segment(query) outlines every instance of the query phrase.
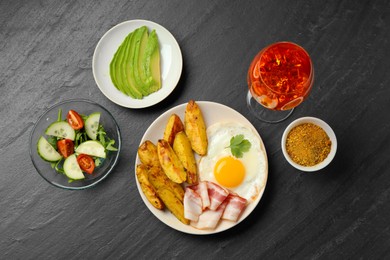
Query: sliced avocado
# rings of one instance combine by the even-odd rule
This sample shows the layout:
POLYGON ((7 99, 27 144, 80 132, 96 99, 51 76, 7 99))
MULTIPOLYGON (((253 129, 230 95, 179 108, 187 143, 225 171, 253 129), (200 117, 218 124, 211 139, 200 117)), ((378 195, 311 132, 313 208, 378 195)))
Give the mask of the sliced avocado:
POLYGON ((141 74, 142 74, 144 79, 145 79, 144 73, 140 73, 141 62, 142 58, 144 55, 145 50, 148 39, 148 30, 146 26, 141 26, 143 27, 138 28, 136 32, 135 32, 138 38, 137 39, 137 44, 135 47, 135 52, 133 62, 134 78, 137 85, 145 96, 150 94, 149 88, 151 84, 146 84, 146 83, 142 78, 141 74))
POLYGON ((138 67, 139 51, 142 38, 144 33, 147 33, 147 29, 144 25, 134 31, 134 38, 135 36, 134 43, 134 48, 133 53, 134 51, 132 58, 128 61, 131 63, 130 66, 130 76, 133 80, 137 88, 143 95, 147 95, 149 94, 144 85, 141 79, 138 71, 138 67))
POLYGON ((117 54, 119 50, 119 47, 118 49, 114 55, 114 56, 110 63, 110 77, 112 81, 112 82, 117 89, 119 90, 117 86, 116 78, 115 77, 115 72, 114 65, 117 58, 117 54))
POLYGON ((150 65, 152 74, 153 81, 155 82, 154 86, 155 87, 150 89, 154 92, 160 89, 161 87, 161 80, 160 61, 160 51, 157 35, 154 31, 155 47, 154 52, 152 53, 150 61, 150 65))
POLYGON ((119 47, 110 63, 110 76, 112 81, 116 88, 125 94, 134 98, 141 99, 142 97, 154 92, 161 88, 160 61, 159 45, 156 32, 153 30, 149 36, 147 26, 142 26, 128 35, 119 47))
MULTIPOLYGON (((149 38, 149 33, 147 27, 143 35, 142 36, 140 44, 138 59, 137 64, 138 62, 138 72, 141 79, 144 85, 147 85, 146 80, 145 72, 142 67, 142 62, 145 55, 146 46, 149 38)), ((146 87, 149 88, 149 87, 150 86, 146 87)))
POLYGON ((119 53, 123 50, 124 44, 124 42, 122 42, 122 43, 119 47, 115 53, 113 58, 110 64, 110 76, 113 83, 116 88, 121 91, 121 90, 118 85, 118 82, 116 76, 116 63, 118 59, 119 53))
POLYGON ((128 43, 131 39, 132 38, 132 34, 129 34, 125 39, 121 45, 120 47, 120 51, 118 53, 117 58, 114 65, 115 69, 115 77, 117 84, 119 90, 125 94, 133 97, 132 93, 131 93, 125 89, 124 81, 123 76, 122 70, 122 66, 124 59, 125 55, 126 47, 128 43))
POLYGON ((132 46, 134 42, 135 38, 135 33, 133 32, 125 47, 125 49, 122 62, 121 63, 121 70, 120 68, 121 77, 124 89, 128 94, 129 92, 131 97, 138 99, 140 99, 144 96, 142 94, 135 85, 134 81, 130 78, 132 76, 128 74, 128 68, 132 51, 132 46))
POLYGON ((160 61, 160 57, 159 44, 156 32, 153 30, 150 34, 145 50, 145 54, 143 58, 142 65, 144 72, 146 83, 150 85, 150 92, 154 92, 160 89, 161 87, 160 61))

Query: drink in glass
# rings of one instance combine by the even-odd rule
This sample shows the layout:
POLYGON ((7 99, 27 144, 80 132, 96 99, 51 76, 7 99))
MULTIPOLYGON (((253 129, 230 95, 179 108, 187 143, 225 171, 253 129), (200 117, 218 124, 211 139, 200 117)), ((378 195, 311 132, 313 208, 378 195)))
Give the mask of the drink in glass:
MULTIPOLYGON (((249 68, 247 80, 249 89, 248 98, 248 105, 254 113, 259 113, 260 108, 253 108, 259 104, 268 109, 274 111, 283 111, 290 110, 299 105, 302 101, 306 99, 313 85, 314 73, 313 66, 309 55, 303 48, 296 44, 289 42, 277 42, 265 48, 258 53, 253 60, 249 68)), ((272 113, 275 115, 269 119, 265 119, 262 121, 276 122, 280 122, 289 116, 292 111, 288 111, 287 117, 281 113, 272 113)), ((268 112, 262 111, 263 114, 268 112)), ((263 117, 264 115, 256 116, 263 117)))

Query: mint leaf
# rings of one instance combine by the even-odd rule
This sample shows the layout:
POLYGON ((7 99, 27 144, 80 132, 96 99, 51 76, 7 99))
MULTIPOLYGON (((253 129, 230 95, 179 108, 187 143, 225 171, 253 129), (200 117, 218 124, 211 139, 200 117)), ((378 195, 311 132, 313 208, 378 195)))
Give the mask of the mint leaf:
POLYGON ((244 139, 244 135, 240 134, 241 135, 237 135, 231 138, 230 142, 230 146, 226 147, 229 148, 231 149, 231 154, 237 158, 242 158, 244 152, 248 152, 251 146, 251 143, 246 139, 244 139))

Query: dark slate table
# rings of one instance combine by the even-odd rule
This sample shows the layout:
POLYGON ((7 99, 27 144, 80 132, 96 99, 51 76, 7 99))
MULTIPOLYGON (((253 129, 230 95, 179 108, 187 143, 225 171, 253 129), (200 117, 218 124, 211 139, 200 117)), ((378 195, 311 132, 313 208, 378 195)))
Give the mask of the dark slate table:
POLYGON ((0 2, 0 115, 0 259, 184 259, 256 258, 299 259, 390 258, 390 71, 390 4, 386 1, 110 1, 17 1, 5 0, 0 2), (190 99, 212 101, 224 104, 238 111, 252 122, 264 140, 269 159, 269 177, 264 196, 252 214, 236 227, 218 234, 206 236, 189 235, 172 229, 161 222, 147 209, 137 190, 134 174, 134 164, 137 147, 146 129, 163 112, 190 99), (38 175, 30 160, 28 149, 29 135, 38 116, 55 103, 76 97, 93 100, 107 108, 119 122, 124 144, 119 163, 112 174, 96 187, 82 191, 63 190, 50 185, 38 175), (148 109, 134 110, 118 106, 107 99, 97 88, 92 74, 91 61, 96 44, 106 31, 118 23, 134 19, 147 19, 163 25, 175 36, 182 50, 184 64, 182 76, 174 92, 162 102, 148 109), (309 98, 285 122, 270 125, 259 121, 248 112, 245 103, 247 70, 253 56, 266 45, 281 40, 293 41, 303 46, 311 54, 316 72, 314 86, 309 98), (314 116, 323 119, 333 127, 338 139, 338 151, 332 164, 317 173, 303 173, 292 168, 282 156, 280 141, 283 130, 293 120, 303 116, 314 116))

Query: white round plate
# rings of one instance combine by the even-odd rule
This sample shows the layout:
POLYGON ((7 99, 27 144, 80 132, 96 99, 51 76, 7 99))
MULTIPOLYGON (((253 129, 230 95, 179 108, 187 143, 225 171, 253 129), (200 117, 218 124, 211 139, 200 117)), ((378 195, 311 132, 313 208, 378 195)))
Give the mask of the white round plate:
POLYGON ((92 62, 92 68, 94 77, 97 85, 104 95, 113 102, 124 107, 133 108, 143 108, 151 106, 165 99, 175 88, 181 76, 183 63, 181 51, 177 42, 170 32, 159 24, 145 20, 131 20, 118 24, 105 33, 98 43, 95 49, 92 62), (160 48, 160 58, 162 86, 160 90, 147 96, 142 99, 134 99, 120 92, 113 84, 110 77, 110 63, 115 53, 128 34, 142 26, 147 26, 150 32, 155 29, 159 40, 160 48))
MULTIPOLYGON (((200 230, 188 225, 184 224, 174 217, 167 209, 163 211, 154 208, 146 198, 141 189, 138 181, 136 181, 137 187, 142 199, 151 212, 161 221, 172 228, 185 233, 200 235, 212 234, 221 232, 231 228, 242 221, 252 212, 259 202, 263 194, 266 183, 265 179, 264 185, 261 189, 257 198, 253 202, 248 205, 237 222, 222 220, 214 230, 200 230)), ((236 111, 224 105, 212 102, 202 101, 196 101, 202 111, 203 116, 205 121, 206 127, 218 122, 236 122, 245 125, 254 131, 257 135, 260 141, 261 147, 263 149, 266 161, 266 179, 268 176, 268 162, 265 148, 262 140, 256 129, 254 127, 246 118, 236 111)), ((145 141, 149 140, 156 144, 157 144, 158 139, 162 139, 166 124, 170 116, 175 113, 181 118, 182 122, 184 122, 184 113, 187 104, 186 103, 177 106, 167 111, 156 119, 147 130, 141 140, 140 145, 145 141)), ((135 170, 140 161, 138 155, 137 155, 135 163, 135 170)), ((137 180, 136 174, 135 179, 137 180)))

